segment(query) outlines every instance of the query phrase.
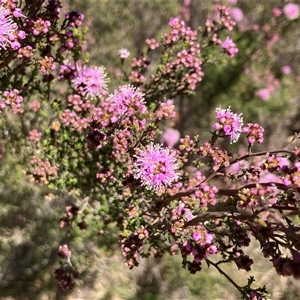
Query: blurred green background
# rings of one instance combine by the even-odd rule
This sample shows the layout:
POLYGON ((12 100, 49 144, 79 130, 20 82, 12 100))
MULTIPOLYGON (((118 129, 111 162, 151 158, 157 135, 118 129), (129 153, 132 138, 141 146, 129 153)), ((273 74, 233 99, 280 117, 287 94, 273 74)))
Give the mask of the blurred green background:
MULTIPOLYGON (((102 236, 97 235, 96 226, 90 225, 88 230, 69 233, 64 229, 59 228, 59 219, 64 213, 63 209, 70 200, 69 196, 61 194, 54 195, 46 188, 36 185, 25 176, 24 155, 20 148, 21 143, 12 133, 9 138, 6 132, 16 132, 21 129, 16 125, 6 128, 1 117, 0 155, 0 299, 19 299, 23 300, 48 299, 124 299, 128 300, 197 299, 240 299, 239 295, 225 278, 212 269, 205 270, 195 275, 191 275, 181 267, 180 257, 165 256, 161 259, 151 259, 141 262, 140 267, 131 271, 124 266, 118 242, 118 234, 113 226, 102 236), (83 271, 76 289, 70 292, 62 291, 52 276, 53 269, 57 266, 57 250, 67 239, 71 240, 70 245, 76 266, 83 271)), ((179 121, 176 125, 182 134, 200 134, 200 138, 204 140, 209 137, 209 131, 213 123, 214 111, 217 106, 226 107, 230 104, 234 112, 243 112, 245 122, 258 122, 266 128, 266 140, 263 146, 271 149, 285 145, 295 131, 299 131, 300 124, 299 119, 300 32, 299 21, 287 22, 277 28, 271 27, 271 8, 282 5, 282 1, 259 1, 254 6, 252 1, 238 1, 237 6, 244 12, 244 21, 230 34, 240 50, 238 55, 227 63, 207 66, 203 69, 205 75, 194 96, 189 99, 182 99, 179 121), (261 100, 257 95, 257 91, 268 85, 277 86, 268 101, 261 100), (268 49, 269 41, 277 29, 281 38, 268 49), (291 66, 292 72, 287 75, 282 73, 281 68, 286 65, 291 66), (250 29, 250 24, 257 24, 261 29, 256 31, 250 29), (270 25, 269 29, 263 30, 265 25, 270 25)), ((159 38, 161 34, 167 30, 167 24, 171 16, 183 15, 184 1, 129 1, 63 0, 63 11, 76 10, 83 12, 85 16, 85 25, 89 26, 87 50, 90 54, 90 63, 105 66, 111 80, 110 85, 111 90, 123 81, 118 76, 121 66, 117 51, 124 47, 130 50, 131 58, 143 51, 145 38, 159 38)), ((261 257, 258 245, 254 242, 249 251, 254 258, 255 266, 250 274, 256 276, 259 285, 266 284, 274 300, 289 300, 300 299, 300 285, 298 281, 277 276, 267 259, 261 257)), ((188 24, 194 29, 203 25, 213 3, 212 1, 191 1, 188 24)), ((242 271, 238 271, 235 266, 227 266, 227 272, 241 284, 251 275, 242 271)))

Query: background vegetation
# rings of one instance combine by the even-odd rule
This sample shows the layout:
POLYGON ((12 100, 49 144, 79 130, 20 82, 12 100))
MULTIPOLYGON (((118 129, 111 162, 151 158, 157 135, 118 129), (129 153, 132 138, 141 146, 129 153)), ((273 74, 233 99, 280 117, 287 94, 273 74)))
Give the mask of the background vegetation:
MULTIPOLYGON (((236 292, 222 276, 215 271, 209 269, 192 276, 181 267, 180 258, 166 256, 159 260, 144 261, 137 270, 130 271, 123 265, 118 244, 118 236, 113 227, 103 235, 99 235, 92 225, 83 233, 71 232, 72 249, 76 254, 78 266, 82 261, 86 267, 81 277, 82 281, 75 290, 69 293, 62 291, 53 278, 52 273, 57 261, 57 248, 70 233, 59 228, 58 220, 62 215, 62 208, 71 200, 64 195, 54 199, 50 191, 33 183, 24 175, 23 158, 19 151, 20 144, 12 135, 10 146, 4 150, 3 144, 7 139, 6 132, 18 132, 19 128, 12 121, 11 128, 1 127, 0 142, 0 299, 126 299, 130 300, 139 299, 240 299, 236 292)), ((205 74, 203 81, 191 99, 183 99, 179 120, 175 125, 182 135, 200 133, 201 138, 205 139, 213 121, 214 109, 221 104, 224 108, 229 105, 236 111, 242 111, 245 120, 262 123, 266 130, 266 143, 269 148, 281 147, 292 134, 300 129, 299 116, 300 33, 298 20, 286 22, 279 33, 279 40, 271 44, 277 28, 272 28, 270 19, 272 8, 282 5, 283 1, 259 1, 254 6, 252 1, 238 1, 237 6, 244 12, 244 19, 233 33, 233 38, 239 49, 238 55, 227 64, 220 62, 217 66, 213 65, 203 70, 205 74), (261 89, 265 88, 267 84, 276 86, 275 90, 267 101, 260 99, 257 92, 261 89), (283 74, 281 68, 287 65, 291 66, 291 74, 283 74), (260 28, 255 31, 251 26, 256 25, 260 28)), ((85 23, 89 28, 87 45, 91 63, 105 66, 111 78, 110 86, 115 88, 121 81, 119 75, 120 63, 117 50, 124 47, 129 49, 132 57, 143 51, 145 38, 158 38, 165 31, 170 17, 178 15, 184 16, 184 3, 180 1, 128 1, 64 0, 63 7, 65 11, 72 9, 83 12, 85 16, 85 23)), ((300 299, 300 283, 292 279, 279 277, 270 269, 268 261, 261 258, 256 244, 253 243, 252 250, 261 267, 253 271, 262 284, 266 284, 274 300, 300 299)), ((185 21, 194 28, 203 25, 213 3, 208 1, 190 1, 190 17, 185 21)), ((246 280, 248 274, 241 275, 234 266, 228 266, 230 272, 236 280, 246 280)))

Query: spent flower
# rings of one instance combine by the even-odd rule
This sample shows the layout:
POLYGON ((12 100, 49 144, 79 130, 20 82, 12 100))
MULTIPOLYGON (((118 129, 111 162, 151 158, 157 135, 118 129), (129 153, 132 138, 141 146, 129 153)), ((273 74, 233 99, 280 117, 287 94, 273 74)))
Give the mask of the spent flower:
POLYGON ((242 114, 236 114, 232 112, 231 111, 230 107, 227 109, 216 108, 216 118, 217 118, 219 122, 214 124, 213 127, 217 130, 223 132, 226 136, 230 136, 231 142, 236 142, 239 138, 240 134, 242 130, 243 122, 242 114))

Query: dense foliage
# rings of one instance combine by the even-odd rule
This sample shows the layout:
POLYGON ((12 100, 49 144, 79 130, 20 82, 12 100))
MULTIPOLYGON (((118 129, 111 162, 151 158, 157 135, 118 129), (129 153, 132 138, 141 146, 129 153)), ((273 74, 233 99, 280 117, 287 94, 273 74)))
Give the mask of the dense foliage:
MULTIPOLYGON (((206 272, 205 266, 213 267, 237 289, 243 299, 268 299, 267 287, 254 285, 255 278, 251 275, 245 284, 238 283, 226 272, 226 265, 232 263, 240 270, 251 271, 254 261, 247 249, 255 239, 259 243, 261 255, 269 260, 279 275, 299 278, 300 257, 299 228, 300 151, 297 145, 299 136, 290 121, 298 116, 296 96, 291 87, 295 86, 297 70, 294 66, 276 64, 283 43, 290 41, 283 34, 298 24, 299 5, 291 3, 264 4, 247 17, 234 1, 208 5, 202 8, 207 14, 197 23, 192 1, 184 1, 177 17, 162 18, 164 29, 159 38, 146 26, 128 29, 135 31, 132 44, 105 48, 105 58, 96 66, 90 62, 98 63, 94 52, 91 60, 85 49, 91 37, 84 25, 84 15, 73 9, 63 15, 60 0, 28 1, 0 0, 0 56, 1 168, 2 186, 1 221, 3 225, 3 252, 9 252, 9 212, 16 210, 21 198, 30 199, 15 216, 21 235, 28 236, 28 245, 23 244, 21 254, 15 253, 17 261, 23 259, 33 246, 32 268, 27 268, 29 277, 36 279, 35 286, 54 285, 49 276, 49 269, 62 289, 71 291, 80 279, 92 284, 93 262, 87 256, 100 250, 99 238, 109 249, 119 242, 125 263, 131 269, 138 266, 143 259, 153 257, 158 260, 168 254, 179 256, 183 267, 191 273, 206 272), (49 234, 48 242, 43 244, 39 236, 30 236, 30 225, 49 234), (278 112, 289 117, 289 123, 277 124, 270 117, 278 112), (41 207, 38 203, 39 196, 45 198, 46 204, 41 207), (277 136, 270 134, 270 128, 276 128, 277 136), (286 110, 287 106, 294 107, 293 112, 286 110), (279 136, 283 131, 288 137, 279 136)), ((3 258, 4 296, 11 296, 12 285, 22 274, 12 275, 10 269, 17 268, 3 258)), ((19 299, 36 288, 21 284, 20 293, 12 295, 19 299)), ((134 6, 136 14, 150 4, 134 6)), ((111 29, 115 24, 111 24, 102 19, 102 26, 111 29)), ((155 2, 151 8, 158 11, 161 6, 155 2)), ((245 11, 252 11, 246 4, 241 4, 245 11)), ((102 9, 110 4, 100 2, 102 9)))

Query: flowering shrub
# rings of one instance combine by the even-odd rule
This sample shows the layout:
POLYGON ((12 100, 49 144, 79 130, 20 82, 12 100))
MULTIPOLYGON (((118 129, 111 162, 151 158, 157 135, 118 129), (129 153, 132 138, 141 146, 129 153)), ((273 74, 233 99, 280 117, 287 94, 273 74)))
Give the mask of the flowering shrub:
MULTIPOLYGON (((204 67, 218 64, 220 60, 233 59, 239 52, 237 45, 229 36, 238 22, 243 22, 245 16, 239 11, 217 4, 201 29, 193 30, 177 17, 169 21, 169 30, 158 40, 150 38, 145 41, 145 50, 131 60, 131 67, 122 69, 124 84, 112 89, 109 85, 109 76, 103 66, 91 66, 83 51, 86 29, 81 26, 85 16, 73 10, 61 18, 61 3, 57 0, 49 0, 44 3, 31 2, 21 8, 16 1, 1 1, 0 3, 1 90, 0 109, 5 123, 20 121, 21 130, 18 137, 26 151, 28 165, 27 174, 33 180, 44 184, 54 191, 72 195, 72 203, 66 206, 59 222, 61 227, 71 231, 76 227, 83 230, 95 225, 102 234, 111 223, 117 224, 120 234, 120 242, 125 262, 129 268, 138 267, 140 259, 152 256, 160 257, 165 253, 181 254, 183 266, 193 274, 202 270, 204 263, 214 267, 238 289, 244 299, 267 299, 266 287, 256 288, 252 286, 254 279, 250 277, 246 286, 238 286, 222 268, 222 264, 234 262, 239 269, 250 271, 254 260, 243 251, 251 242, 250 235, 259 242, 263 256, 271 261, 278 274, 299 278, 300 241, 295 219, 299 212, 300 164, 300 150, 292 144, 299 138, 298 134, 282 149, 256 151, 254 147, 264 141, 264 128, 250 119, 245 125, 242 113, 228 107, 217 107, 210 140, 205 142, 197 135, 180 137, 180 131, 168 127, 178 117, 178 105, 182 99, 192 94, 205 76, 204 67), (243 154, 229 152, 219 141, 224 139, 234 143, 240 142, 245 149, 243 154), (151 65, 151 53, 158 50, 161 58, 157 65, 151 65), (103 220, 96 225, 87 221, 91 217, 103 220), (83 206, 83 199, 89 199, 83 206), (93 209, 96 202, 99 208, 93 209)), ((64 289, 72 289, 80 273, 72 263, 77 254, 65 244, 58 249, 59 267, 54 270, 54 276, 64 289)), ((300 10, 296 4, 288 4, 272 12, 277 19, 282 9, 288 20, 297 19, 300 10)), ((128 49, 122 48, 116 52, 122 64, 131 57, 128 49)), ((272 79, 266 92, 275 93, 277 85, 272 79)), ((257 95, 267 102, 270 95, 260 91, 257 95)), ((291 72, 285 68, 284 74, 291 72)))

